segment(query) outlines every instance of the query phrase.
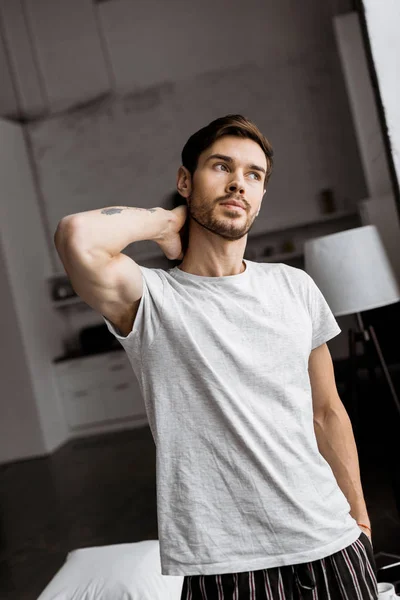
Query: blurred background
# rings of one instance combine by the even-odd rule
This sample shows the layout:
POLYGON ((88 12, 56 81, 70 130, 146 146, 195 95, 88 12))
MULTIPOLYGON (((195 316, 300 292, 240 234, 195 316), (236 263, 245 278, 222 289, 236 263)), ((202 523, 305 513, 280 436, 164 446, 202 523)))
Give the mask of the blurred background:
MULTIPOLYGON (((369 224, 376 224, 395 272, 400 281, 399 167, 400 145, 399 85, 394 76, 400 54, 393 49, 400 20, 396 1, 308 0, 246 0, 204 0, 200 3, 177 0, 0 0, 0 310, 2 327, 0 373, 0 597, 34 599, 64 561, 67 552, 73 548, 157 538, 155 494, 155 451, 137 381, 119 343, 106 330, 101 317, 74 294, 52 241, 59 220, 68 214, 117 205, 172 208, 181 202, 175 186, 181 151, 189 136, 215 118, 237 112, 253 120, 274 146, 275 166, 260 213, 249 235, 245 259, 282 262, 304 269, 303 245, 308 239, 369 224)), ((387 394, 385 380, 372 396, 360 363, 359 392, 364 407, 359 448, 363 480, 375 536, 375 548, 400 553, 400 522, 378 442, 388 434, 387 414, 380 410, 380 396, 387 394)), ((363 313, 366 320, 375 326, 395 384, 399 390, 400 355, 398 337, 400 326, 399 303, 363 313)), ((343 332, 328 343, 334 361, 337 384, 343 403, 347 403, 348 330, 355 325, 353 314, 336 318, 343 332)), ((143 266, 168 269, 177 264, 165 258, 156 243, 135 242, 123 250, 143 266)))

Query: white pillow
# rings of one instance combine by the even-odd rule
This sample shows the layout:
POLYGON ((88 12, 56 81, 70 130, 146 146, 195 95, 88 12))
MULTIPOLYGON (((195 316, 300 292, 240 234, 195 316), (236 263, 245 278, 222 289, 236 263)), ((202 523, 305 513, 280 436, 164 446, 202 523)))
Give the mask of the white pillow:
POLYGON ((41 594, 37 600, 180 600, 184 576, 165 576, 161 574, 161 567, 159 545, 159 540, 146 540, 139 542, 78 549, 70 552, 67 556, 66 561, 41 594))

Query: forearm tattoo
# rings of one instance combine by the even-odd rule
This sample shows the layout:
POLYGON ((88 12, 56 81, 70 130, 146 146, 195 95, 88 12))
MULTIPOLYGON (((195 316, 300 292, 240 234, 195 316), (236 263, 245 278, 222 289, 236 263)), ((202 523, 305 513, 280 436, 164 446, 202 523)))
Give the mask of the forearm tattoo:
POLYGON ((111 215, 115 214, 119 214, 124 210, 130 210, 145 211, 153 213, 157 211, 157 209, 155 208, 146 209, 142 208, 134 207, 114 207, 112 208, 105 208, 101 210, 101 214, 111 215))

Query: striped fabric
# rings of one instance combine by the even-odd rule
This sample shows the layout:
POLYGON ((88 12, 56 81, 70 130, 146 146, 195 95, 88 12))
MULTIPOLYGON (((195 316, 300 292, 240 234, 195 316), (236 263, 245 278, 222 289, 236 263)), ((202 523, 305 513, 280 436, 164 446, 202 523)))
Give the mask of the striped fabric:
POLYGON ((181 600, 374 600, 378 600, 377 572, 372 545, 367 535, 363 531, 355 542, 344 549, 320 560, 291 566, 284 566, 254 571, 216 575, 193 575, 184 577, 181 600))

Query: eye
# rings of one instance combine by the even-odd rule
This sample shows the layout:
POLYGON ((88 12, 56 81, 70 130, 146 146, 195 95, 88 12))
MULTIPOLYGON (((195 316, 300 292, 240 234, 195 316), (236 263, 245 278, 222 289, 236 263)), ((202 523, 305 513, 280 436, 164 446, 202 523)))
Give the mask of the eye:
MULTIPOLYGON (((261 177, 259 173, 257 172, 250 172, 251 175, 255 175, 256 179, 256 180, 260 181, 261 179, 261 177)), ((228 168, 226 164, 224 163, 215 163, 214 166, 216 167, 221 166, 228 170, 228 168)))

